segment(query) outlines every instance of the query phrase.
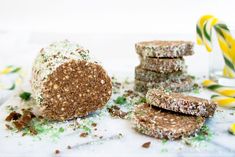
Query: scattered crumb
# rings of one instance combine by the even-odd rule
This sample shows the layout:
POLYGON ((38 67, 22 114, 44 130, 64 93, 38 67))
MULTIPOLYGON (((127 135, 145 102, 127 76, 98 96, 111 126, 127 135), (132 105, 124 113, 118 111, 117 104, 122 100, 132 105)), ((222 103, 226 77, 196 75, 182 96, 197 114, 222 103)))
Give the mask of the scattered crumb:
POLYGON ((228 114, 232 115, 235 115, 235 113, 234 112, 232 112, 228 114))
POLYGON ((96 127, 97 125, 97 123, 92 123, 92 125, 91 123, 92 127, 96 127))
POLYGON ((9 121, 13 120, 18 120, 22 115, 21 114, 14 111, 10 113, 5 119, 5 121, 11 122, 9 121))
POLYGON ((134 98, 139 96, 139 93, 129 89, 130 90, 125 90, 123 96, 126 97, 134 98))
POLYGON ((183 141, 185 145, 190 146, 192 146, 192 144, 189 140, 185 140, 183 141))
MULTIPOLYGON (((18 131, 22 131, 24 128, 28 127, 33 118, 35 118, 35 115, 29 110, 22 110, 22 114, 15 112, 17 111, 12 111, 5 119, 5 121, 10 122, 12 122, 13 126, 10 126, 12 127, 14 126, 18 131)), ((35 135, 35 131, 32 131, 34 133, 35 135)), ((6 127, 9 128, 10 128, 10 127, 6 127)), ((30 129, 32 130, 32 128, 30 129)))
POLYGON ((109 109, 108 107, 108 111, 112 117, 117 117, 123 119, 125 119, 128 114, 128 112, 125 112, 120 109, 121 108, 115 105, 111 106, 109 109))
POLYGON ((121 137, 124 135, 121 133, 117 134, 121 137))
POLYGON ((80 137, 87 137, 88 135, 88 133, 86 132, 82 133, 81 132, 80 137))
POLYGON ((9 130, 13 130, 13 127, 9 126, 11 125, 5 124, 6 128, 9 130))
POLYGON ((61 152, 59 150, 55 150, 55 154, 59 154, 61 152))
POLYGON ((151 143, 152 142, 147 142, 143 144, 142 147, 145 148, 149 148, 151 143))
POLYGON ((31 109, 30 108, 28 109, 23 109, 19 111, 14 111, 10 112, 8 116, 5 119, 6 123, 5 125, 7 129, 17 133, 22 133, 22 136, 30 135, 31 136, 51 134, 51 137, 56 139, 57 138, 58 138, 60 134, 64 132, 64 128, 60 127, 61 128, 55 127, 53 122, 49 123, 49 121, 40 116, 35 116, 31 109))
POLYGON ((68 144, 67 149, 71 149, 73 148, 69 145, 68 144))

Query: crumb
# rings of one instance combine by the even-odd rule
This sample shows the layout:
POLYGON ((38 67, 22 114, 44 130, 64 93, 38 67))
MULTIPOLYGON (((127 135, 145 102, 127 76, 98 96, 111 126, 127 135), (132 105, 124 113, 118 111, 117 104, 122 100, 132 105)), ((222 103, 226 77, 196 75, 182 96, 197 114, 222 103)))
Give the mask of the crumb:
POLYGON ((5 119, 5 121, 9 121, 7 122, 14 120, 18 120, 22 115, 21 114, 14 111, 10 113, 5 119))
POLYGON ((121 133, 117 134, 120 136, 123 136, 123 134, 121 133))
POLYGON ((86 132, 82 133, 81 132, 80 137, 87 137, 88 135, 88 133, 86 132))
POLYGON ((69 145, 68 144, 67 149, 71 149, 73 148, 69 145))
POLYGON ((184 143, 188 146, 192 146, 192 143, 188 140, 184 140, 184 143))
POLYGON ((128 113, 121 110, 118 106, 114 105, 112 106, 109 108, 108 107, 108 111, 112 117, 117 117, 122 119, 126 119, 125 118, 128 114, 128 113))
POLYGON ((32 135, 37 135, 38 133, 35 129, 34 127, 30 126, 29 130, 32 135))
POLYGON ((61 152, 59 150, 55 150, 55 154, 59 154, 61 152))
POLYGON ((134 98, 139 96, 139 93, 132 90, 125 90, 123 96, 126 97, 134 98))
POLYGON ((92 125, 91 123, 92 127, 96 127, 97 125, 97 123, 92 123, 92 125))
POLYGON ((28 134, 26 133, 22 133, 22 137, 28 134))
POLYGON ((152 142, 147 142, 143 144, 142 147, 145 148, 149 148, 151 143, 152 142))
POLYGON ((28 125, 35 116, 33 113, 27 110, 24 110, 23 113, 23 115, 18 119, 13 122, 13 123, 18 131, 20 131, 26 127, 28 126, 28 125))
POLYGON ((103 136, 98 137, 101 139, 103 139, 103 136))
POLYGON ((9 130, 13 130, 13 127, 9 126, 11 125, 5 124, 6 128, 9 130))

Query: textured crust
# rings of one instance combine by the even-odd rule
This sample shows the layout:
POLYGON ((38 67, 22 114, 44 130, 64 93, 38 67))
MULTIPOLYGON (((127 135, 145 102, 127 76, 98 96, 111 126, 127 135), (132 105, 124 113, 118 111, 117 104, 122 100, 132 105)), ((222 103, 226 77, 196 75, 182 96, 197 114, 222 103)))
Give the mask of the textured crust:
POLYGON ((132 118, 132 122, 134 126, 135 129, 139 132, 147 135, 150 136, 161 139, 168 139, 173 140, 192 135, 198 131, 203 125, 205 121, 205 118, 201 117, 196 117, 194 116, 181 114, 169 111, 152 106, 146 103, 139 105, 135 107, 132 118))
POLYGON ((175 92, 182 92, 191 91, 193 88, 194 83, 193 79, 189 76, 187 76, 187 77, 183 79, 179 79, 178 81, 170 81, 166 80, 163 82, 148 82, 139 80, 135 80, 135 84, 134 89, 139 92, 144 93, 145 93, 149 90, 147 89, 158 88, 168 90, 175 92))
POLYGON ((144 58, 146 59, 141 59, 141 63, 140 66, 144 69, 154 71, 160 73, 170 73, 180 71, 185 71, 186 68, 185 63, 183 58, 144 58))
POLYGON ((135 69, 135 79, 138 80, 149 82, 153 81, 154 82, 172 81, 179 81, 186 78, 188 76, 186 72, 184 71, 179 71, 171 73, 166 74, 162 73, 158 73, 154 71, 144 69, 139 66, 138 65, 135 69))
POLYGON ((42 95, 41 106, 43 106, 43 116, 49 119, 54 120, 66 120, 71 119, 77 117, 85 116, 94 111, 103 107, 110 98, 112 89, 111 80, 107 74, 101 66, 95 63, 91 63, 87 61, 81 61, 73 60, 63 64, 56 69, 52 74, 50 74, 44 83, 42 89, 42 95))
POLYGON ((79 44, 73 43, 67 40, 56 42, 55 42, 46 47, 42 48, 38 54, 34 62, 32 70, 32 74, 31 85, 34 97, 35 97, 37 103, 40 104, 41 97, 42 91, 42 86, 45 81, 49 75, 55 71, 57 67, 69 61, 74 60, 82 60, 91 61, 89 55, 89 51, 86 49, 80 46, 79 44))
POLYGON ((212 102, 208 100, 191 96, 187 96, 179 93, 170 93, 166 92, 156 89, 152 89, 148 91, 146 95, 147 102, 151 104, 152 105, 165 109, 173 111, 182 113, 187 114, 198 116, 210 117, 213 116, 217 106, 216 103, 212 102))
POLYGON ((145 58, 148 57, 156 57, 160 58, 165 57, 171 58, 187 56, 195 54, 194 53, 193 49, 194 45, 193 42, 187 41, 160 41, 156 40, 154 41, 147 41, 136 43, 135 46, 137 54, 145 58))

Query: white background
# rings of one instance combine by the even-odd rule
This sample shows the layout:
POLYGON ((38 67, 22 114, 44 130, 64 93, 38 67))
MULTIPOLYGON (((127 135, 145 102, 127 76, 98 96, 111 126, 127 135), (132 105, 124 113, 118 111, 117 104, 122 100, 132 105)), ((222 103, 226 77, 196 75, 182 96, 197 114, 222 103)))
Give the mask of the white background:
POLYGON ((93 33, 102 33, 106 32, 113 33, 115 32, 120 33, 194 33, 196 20, 202 15, 207 14, 212 14, 223 20, 230 26, 235 26, 235 0, 0 0, 0 29, 27 30, 52 32, 93 33))
MULTIPOLYGON (((11 64, 25 66, 30 69, 31 63, 37 52, 43 47, 54 41, 65 39, 74 40, 92 51, 93 55, 100 60, 108 71, 114 71, 116 74, 119 71, 133 72, 134 66, 138 65, 138 57, 134 51, 134 43, 138 41, 158 39, 176 40, 190 40, 195 41, 196 36, 195 29, 195 25, 200 16, 206 14, 210 14, 214 15, 225 22, 229 27, 234 30, 235 24, 235 0, 137 0, 36 0, 0 0, 0 67, 11 64)), ((208 62, 208 54, 203 47, 195 47, 196 54, 192 57, 187 57, 186 59, 190 72, 195 74, 207 72, 208 62)))

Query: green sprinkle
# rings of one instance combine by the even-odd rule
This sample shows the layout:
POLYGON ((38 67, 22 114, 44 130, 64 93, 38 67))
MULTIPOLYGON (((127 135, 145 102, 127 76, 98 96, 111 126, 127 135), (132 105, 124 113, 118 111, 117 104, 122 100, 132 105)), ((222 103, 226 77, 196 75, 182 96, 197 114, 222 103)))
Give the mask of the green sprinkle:
POLYGON ((165 89, 164 92, 169 93, 173 92, 169 89, 165 89))
POLYGON ((193 91, 193 93, 198 94, 200 93, 199 88, 194 88, 193 91))
POLYGON ((162 144, 166 144, 168 140, 167 139, 163 139, 162 142, 162 144))
POLYGON ((141 97, 138 102, 138 104, 141 103, 146 103, 146 98, 145 97, 141 97))
POLYGON ((163 148, 159 151, 162 153, 164 153, 168 152, 168 149, 167 148, 163 148))
POLYGON ((126 101, 127 101, 125 97, 121 96, 119 96, 119 98, 118 96, 116 100, 113 101, 117 104, 121 104, 121 105, 126 103, 126 101))
POLYGON ((64 128, 60 127, 59 130, 60 133, 63 133, 64 132, 64 128))
POLYGON ((189 76, 194 80, 196 79, 196 77, 192 75, 189 76))
POLYGON ((23 92, 19 95, 21 99, 26 101, 30 100, 31 96, 31 93, 27 92, 23 92))
POLYGON ((193 93, 195 94, 199 94, 200 92, 200 87, 196 82, 193 86, 193 93))
POLYGON ((210 130, 208 126, 204 125, 204 127, 203 125, 199 132, 194 138, 193 136, 193 140, 198 141, 206 141, 210 140, 213 134, 211 130, 210 130))

